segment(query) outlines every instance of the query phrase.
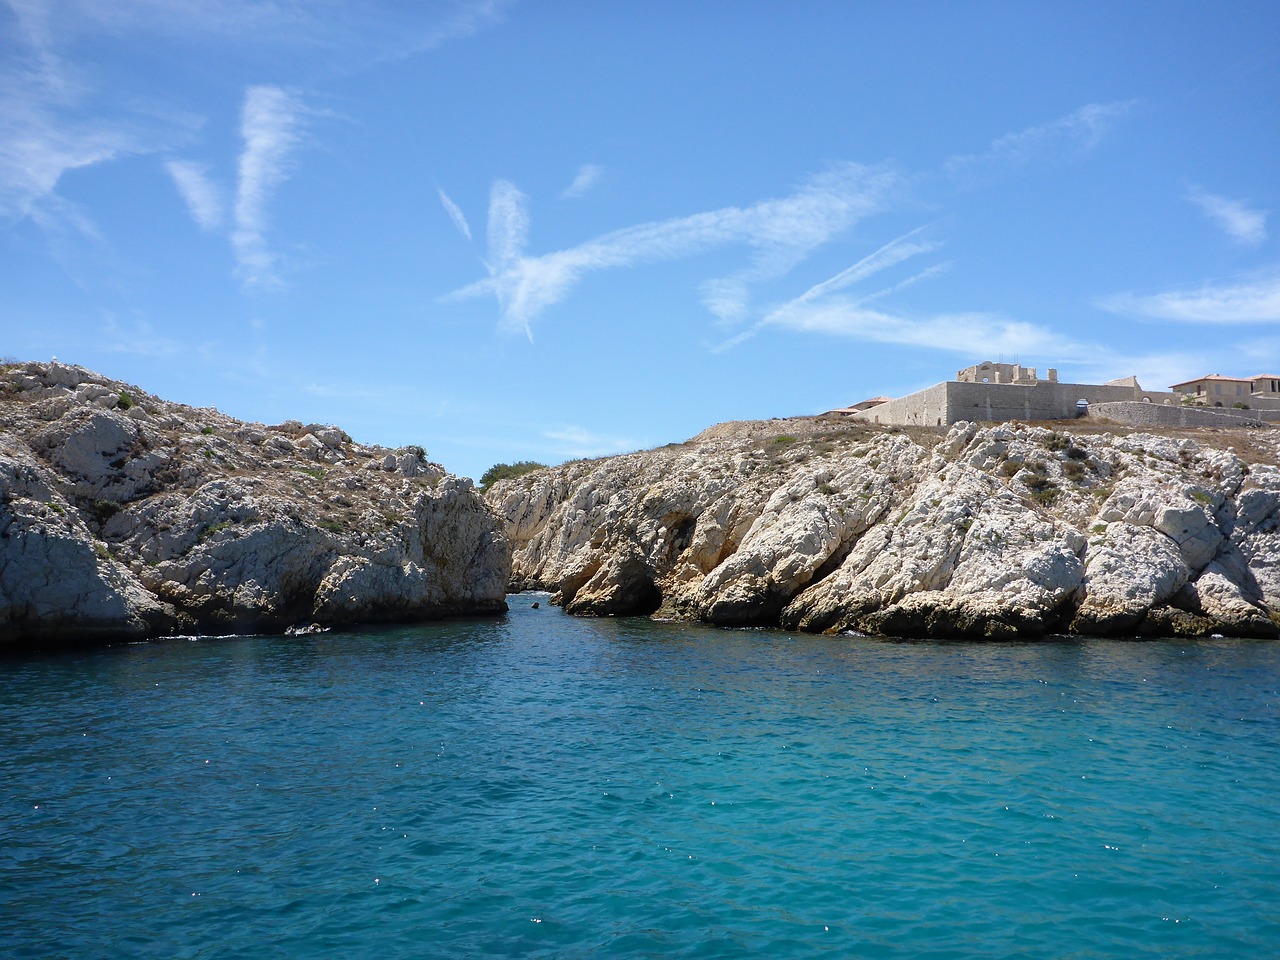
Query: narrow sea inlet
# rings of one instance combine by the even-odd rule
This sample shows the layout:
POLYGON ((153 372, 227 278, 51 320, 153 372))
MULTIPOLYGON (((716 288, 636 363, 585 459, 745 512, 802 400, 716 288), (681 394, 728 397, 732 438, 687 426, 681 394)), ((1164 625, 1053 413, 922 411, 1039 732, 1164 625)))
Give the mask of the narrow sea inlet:
POLYGON ((1068 638, 1031 643, 932 643, 717 630, 644 620, 574 620, 535 595, 515 595, 508 617, 315 636, 174 640, 0 661, 0 947, 6 957, 739 957, 1273 957, 1280 938, 1280 643, 1232 640, 1119 642, 1068 638))

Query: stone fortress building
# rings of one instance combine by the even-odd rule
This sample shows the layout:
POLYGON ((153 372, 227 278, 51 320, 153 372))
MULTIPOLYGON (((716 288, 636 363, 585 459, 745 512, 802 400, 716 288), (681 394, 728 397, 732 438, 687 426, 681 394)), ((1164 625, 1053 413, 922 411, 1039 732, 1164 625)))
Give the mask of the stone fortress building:
POLYGON ((877 397, 831 413, 888 425, 947 426, 958 421, 1057 420, 1089 415, 1147 426, 1233 426, 1280 422, 1280 376, 1262 375, 1252 378, 1234 378, 1213 374, 1173 386, 1168 390, 1144 390, 1135 375, 1099 384, 1059 382, 1057 370, 1050 367, 1042 380, 1035 369, 1017 364, 988 361, 958 370, 955 378, 898 399, 877 397))

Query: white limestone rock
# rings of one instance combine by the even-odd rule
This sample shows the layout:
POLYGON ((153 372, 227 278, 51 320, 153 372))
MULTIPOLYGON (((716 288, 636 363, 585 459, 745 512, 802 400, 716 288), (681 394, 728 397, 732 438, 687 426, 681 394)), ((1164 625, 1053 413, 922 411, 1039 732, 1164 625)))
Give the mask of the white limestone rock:
POLYGON ((130 639, 169 629, 177 622, 174 611, 143 590, 131 573, 112 557, 106 545, 96 539, 70 503, 57 492, 57 479, 32 456, 17 437, 7 432, 0 435, 0 644, 7 645, 23 639, 54 640, 69 634, 85 640, 130 639))
POLYGON ((775 624, 794 629, 944 636, 1024 636, 1069 629, 1088 633, 1275 634, 1280 601, 1280 469, 1190 440, 1144 434, 1079 436, 1041 426, 956 424, 948 430, 916 435, 858 424, 792 421, 720 425, 679 446, 539 471, 494 485, 486 497, 505 522, 514 548, 513 585, 551 589, 571 613, 671 615, 720 624, 775 624))
POLYGON ((510 571, 510 552, 502 526, 467 481, 453 478, 409 447, 397 454, 356 444, 339 428, 288 422, 277 427, 243 424, 217 412, 174 405, 75 366, 26 363, 0 373, 0 644, 76 642, 183 631, 282 630, 299 623, 348 623, 500 612, 510 571), (391 472, 365 470, 388 456, 397 461, 391 472), (131 407, 115 409, 126 394, 131 407))

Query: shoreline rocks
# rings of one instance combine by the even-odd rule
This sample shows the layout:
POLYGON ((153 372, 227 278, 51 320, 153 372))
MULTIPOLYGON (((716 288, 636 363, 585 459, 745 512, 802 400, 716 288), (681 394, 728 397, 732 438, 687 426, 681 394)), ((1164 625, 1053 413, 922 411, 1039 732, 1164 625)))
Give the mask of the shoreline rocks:
POLYGON ((802 432, 789 420, 770 432, 767 424, 707 431, 688 443, 604 460, 566 464, 494 484, 485 497, 506 523, 513 550, 513 587, 550 589, 569 612, 586 615, 653 614, 728 626, 757 625, 815 632, 937 637, 1021 638, 1061 632, 1103 636, 1222 634, 1274 638, 1280 609, 1280 431, 1252 432, 1251 445, 1271 452, 1254 463, 1186 437, 1073 433, 1041 426, 960 424, 930 435, 811 421, 802 432))
POLYGON ((337 625, 504 612, 511 554, 503 529, 468 480, 449 476, 419 448, 386 449, 358 444, 337 427, 289 421, 275 426, 243 423, 219 412, 166 402, 133 387, 69 365, 26 363, 0 370, 0 649, 142 638, 174 633, 281 632, 300 624, 337 625))

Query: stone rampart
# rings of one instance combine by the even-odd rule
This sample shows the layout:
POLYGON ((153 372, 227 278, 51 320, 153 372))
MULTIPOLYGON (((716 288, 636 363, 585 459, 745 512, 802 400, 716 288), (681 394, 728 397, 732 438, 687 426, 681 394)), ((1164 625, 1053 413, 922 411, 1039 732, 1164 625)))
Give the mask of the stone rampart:
POLYGON ((1016 384, 948 383, 949 407, 949 423, 961 420, 1001 422, 1011 420, 1029 421, 1074 418, 1079 413, 1079 401, 1084 400, 1091 406, 1100 403, 1150 400, 1149 405, 1159 405, 1175 396, 1163 391, 1137 391, 1131 386, 1060 383, 1042 381, 1034 384, 1016 384))
MULTIPOLYGON (((862 414, 863 419, 875 423, 904 426, 913 425, 929 426, 950 425, 953 421, 949 416, 947 388, 956 384, 940 383, 904 397, 885 402, 869 409, 862 414)), ((982 384, 972 384, 968 386, 989 386, 982 384)))
POLYGON ((1028 384, 989 383, 950 381, 871 408, 864 416, 873 422, 897 425, 947 426, 960 420, 998 422, 1013 420, 1030 421, 1076 418, 1080 399, 1090 404, 1150 400, 1149 406, 1175 400, 1176 395, 1162 391, 1136 391, 1132 386, 1078 384, 1044 381, 1028 384))
POLYGON ((1246 410, 1163 404, 1128 401, 1095 404, 1090 407, 1089 416, 1142 427, 1241 427, 1262 426, 1280 421, 1280 410, 1246 410))

